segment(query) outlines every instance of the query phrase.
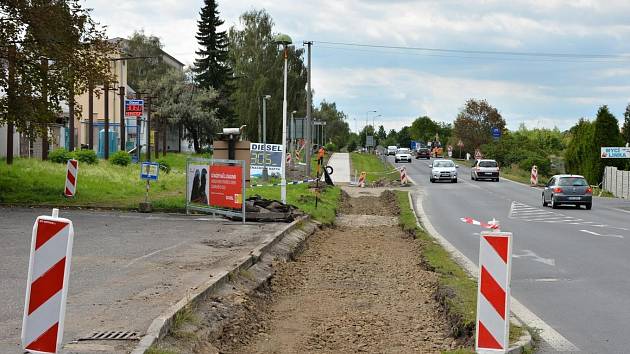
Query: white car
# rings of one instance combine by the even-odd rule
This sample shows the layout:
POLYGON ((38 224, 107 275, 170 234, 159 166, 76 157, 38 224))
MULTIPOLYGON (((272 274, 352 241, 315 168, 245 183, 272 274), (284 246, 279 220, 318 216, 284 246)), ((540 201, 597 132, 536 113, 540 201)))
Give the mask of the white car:
POLYGON ((398 147, 396 146, 388 146, 387 149, 387 155, 395 155, 398 149, 398 147))
POLYGON ((455 164, 452 160, 444 159, 437 159, 429 166, 431 167, 430 182, 434 183, 433 182, 441 180, 447 180, 453 183, 457 183, 457 169, 459 166, 455 164))
POLYGON ((493 181, 499 182, 500 176, 499 178, 500 171, 498 163, 494 160, 484 159, 475 161, 474 165, 471 169, 471 180, 489 179, 493 181))
POLYGON ((395 162, 397 163, 401 161, 405 161, 410 163, 412 162, 412 158, 411 151, 407 148, 401 148, 396 151, 395 156, 395 162))

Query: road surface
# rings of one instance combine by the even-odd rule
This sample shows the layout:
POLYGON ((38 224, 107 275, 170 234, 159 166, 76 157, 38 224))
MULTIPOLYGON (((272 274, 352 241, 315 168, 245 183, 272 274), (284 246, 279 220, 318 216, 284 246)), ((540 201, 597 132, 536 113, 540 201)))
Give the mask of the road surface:
POLYGON ((568 206, 557 210, 542 206, 540 189, 503 179, 499 182, 471 181, 469 168, 460 165, 458 183, 429 183, 430 160, 415 160, 410 164, 396 164, 406 166, 408 175, 419 185, 423 196, 423 208, 435 229, 474 263, 478 264, 479 238, 480 228, 460 222, 461 217, 470 217, 482 221, 498 218, 504 231, 514 232, 512 280, 512 295, 567 340, 570 344, 543 343, 543 351, 566 350, 572 344, 581 351, 593 353, 620 353, 630 351, 630 338, 627 334, 627 325, 630 314, 630 235, 630 203, 619 199, 594 198, 593 209, 589 211, 568 206))

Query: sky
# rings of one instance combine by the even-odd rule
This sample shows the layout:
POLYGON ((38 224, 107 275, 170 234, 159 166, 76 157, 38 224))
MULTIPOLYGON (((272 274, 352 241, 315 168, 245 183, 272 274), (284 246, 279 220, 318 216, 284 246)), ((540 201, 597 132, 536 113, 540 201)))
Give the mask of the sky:
MULTIPOLYGON (((426 115, 437 121, 452 123, 468 99, 485 99, 498 110, 507 121, 509 129, 517 129, 521 123, 530 128, 540 127, 568 129, 582 117, 593 119, 600 105, 607 105, 621 122, 626 105, 630 102, 630 24, 627 15, 630 11, 629 0, 434 0, 326 0, 314 1, 274 0, 219 0, 219 11, 225 27, 240 26, 239 17, 244 11, 264 8, 274 19, 275 31, 289 34, 296 46, 302 47, 304 41, 315 41, 312 48, 314 104, 324 100, 335 102, 347 115, 351 130, 361 129, 367 120, 397 131, 420 116, 426 115), (330 42, 401 47, 396 49, 338 45, 330 42), (451 51, 410 50, 409 47, 455 50, 451 51)), ((128 37, 136 29, 160 37, 165 51, 187 64, 192 64, 195 60, 197 20, 204 0, 84 0, 84 6, 93 9, 93 17, 106 27, 109 37, 128 37)))

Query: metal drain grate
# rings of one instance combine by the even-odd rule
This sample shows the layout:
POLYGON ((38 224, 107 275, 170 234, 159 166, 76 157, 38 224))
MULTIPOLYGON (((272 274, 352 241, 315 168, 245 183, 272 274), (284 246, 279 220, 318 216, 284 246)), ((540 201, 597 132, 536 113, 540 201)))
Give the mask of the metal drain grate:
POLYGON ((91 336, 78 339, 79 341, 96 340, 135 340, 139 339, 137 332, 125 331, 102 331, 98 332, 94 332, 91 336))

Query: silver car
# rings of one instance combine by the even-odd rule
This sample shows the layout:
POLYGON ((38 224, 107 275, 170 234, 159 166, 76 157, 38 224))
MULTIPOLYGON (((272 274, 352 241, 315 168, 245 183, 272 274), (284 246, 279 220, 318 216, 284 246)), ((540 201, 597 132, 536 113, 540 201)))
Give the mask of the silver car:
POLYGON ((484 159, 476 160, 474 165, 471 169, 471 180, 489 179, 498 182, 499 180, 499 168, 498 163, 494 160, 484 159))
POLYGON ((406 148, 401 148, 396 151, 395 156, 395 163, 397 163, 403 161, 410 163, 412 162, 412 158, 410 150, 406 148))
POLYGON ((441 180, 447 180, 453 183, 457 183, 457 169, 459 166, 455 164, 452 160, 444 159, 437 159, 430 165, 431 169, 430 182, 434 183, 433 182, 441 180))
POLYGON ((549 180, 542 193, 542 202, 543 206, 549 205, 554 209, 563 204, 572 204, 579 208, 583 204, 588 211, 592 208, 592 189, 584 177, 579 175, 555 175, 549 180))

